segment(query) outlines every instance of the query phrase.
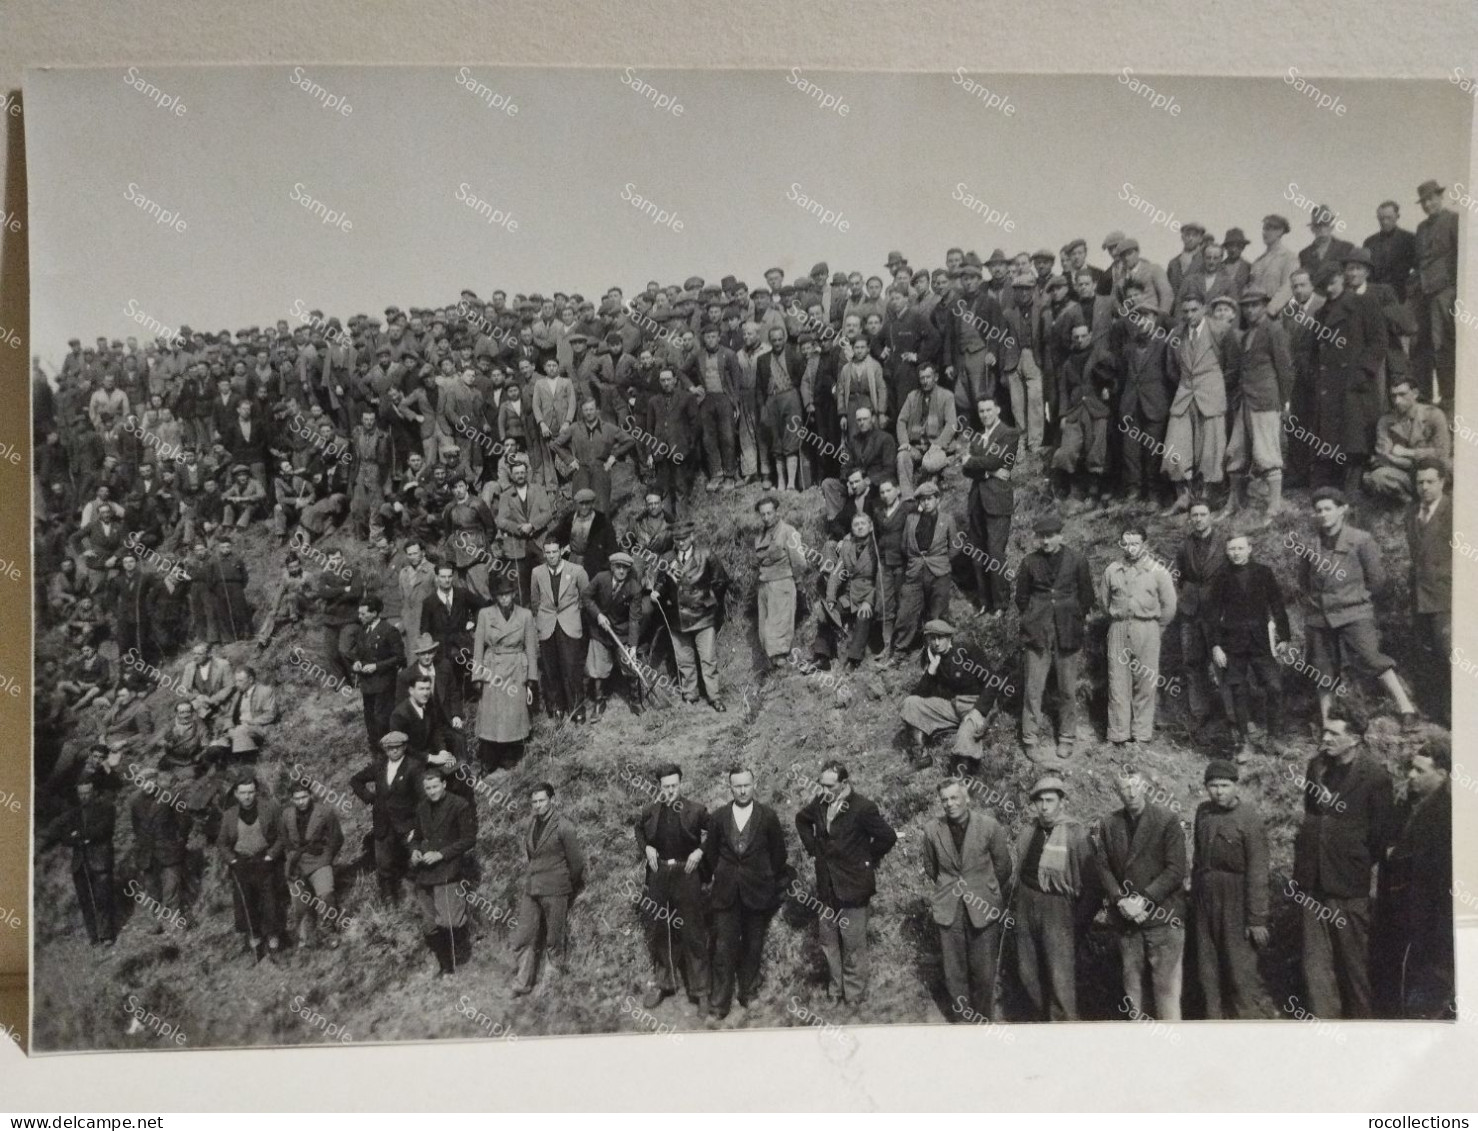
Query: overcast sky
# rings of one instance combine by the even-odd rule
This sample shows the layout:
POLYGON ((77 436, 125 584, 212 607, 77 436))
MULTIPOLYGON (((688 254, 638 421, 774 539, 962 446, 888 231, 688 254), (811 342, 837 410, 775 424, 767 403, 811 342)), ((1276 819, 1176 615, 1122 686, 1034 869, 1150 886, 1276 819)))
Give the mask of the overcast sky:
POLYGON ((1321 108, 1285 78, 1250 80, 1133 74, 1179 107, 1157 109, 1121 75, 1079 77, 967 74, 1014 109, 991 108, 955 76, 797 71, 848 110, 825 109, 785 72, 466 68, 485 96, 459 81, 459 68, 301 68, 296 74, 352 108, 347 116, 300 86, 291 67, 121 70, 32 71, 25 87, 34 351, 55 364, 70 337, 144 335, 131 314, 213 330, 272 321, 315 306, 337 315, 454 301, 461 288, 585 292, 733 273, 754 285, 772 264, 796 276, 817 261, 877 274, 889 250, 900 249, 914 265, 940 265, 946 246, 1027 251, 1085 236, 1099 265, 1101 237, 1115 227, 1139 237, 1147 257, 1163 263, 1180 248, 1176 233, 1133 209, 1123 186, 1177 219, 1244 228, 1257 251, 1261 216, 1280 211, 1294 222, 1293 247, 1308 243, 1307 221, 1287 186, 1342 213, 1354 243, 1374 229, 1374 206, 1389 196, 1400 202, 1405 227, 1420 221, 1415 188, 1429 177, 1450 185, 1464 176, 1472 97, 1448 82, 1314 81, 1346 109, 1321 108), (458 198, 460 185, 516 221, 517 229, 488 223, 458 198), (793 186, 847 220, 847 230, 821 223, 792 198, 793 186), (682 222, 656 225, 626 198, 633 190, 682 222), (323 223, 295 195, 316 199, 348 218, 349 228, 323 223), (959 186, 1005 218, 991 224, 957 200, 959 186), (157 222, 138 197, 178 214, 185 230, 157 222), (626 79, 651 85, 683 113, 657 107, 626 79))

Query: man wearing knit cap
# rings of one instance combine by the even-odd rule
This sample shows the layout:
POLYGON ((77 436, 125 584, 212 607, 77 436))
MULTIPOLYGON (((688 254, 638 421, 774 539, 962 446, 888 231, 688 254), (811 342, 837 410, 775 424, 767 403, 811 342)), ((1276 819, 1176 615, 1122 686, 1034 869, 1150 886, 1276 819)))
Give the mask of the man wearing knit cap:
POLYGON ((1097 602, 1086 557, 1064 545, 1062 520, 1057 514, 1045 514, 1033 524, 1036 546, 1024 559, 1016 576, 1015 603, 1019 613, 1024 657, 1024 691, 1021 730, 1022 745, 1028 757, 1035 760, 1043 720, 1042 703, 1049 671, 1056 674, 1058 714, 1057 757, 1070 757, 1078 737, 1078 686, 1085 619, 1097 602))
POLYGON ((1194 822, 1194 865, 1190 884, 1198 979, 1208 1020, 1266 1018, 1271 1012, 1257 964, 1257 951, 1268 944, 1268 844, 1264 821, 1252 804, 1239 797, 1237 765, 1219 758, 1209 763, 1203 776, 1208 799, 1197 807, 1194 822))
POLYGON ((1036 781, 1029 795, 1033 820, 1024 827, 1015 842, 1012 911, 1015 929, 1018 975, 1032 1006, 1032 1021, 1077 1021, 1076 990, 1076 939, 1095 910, 1096 873, 1091 843, 1082 824, 1065 813, 1066 787, 1061 777, 1049 774, 1036 781))

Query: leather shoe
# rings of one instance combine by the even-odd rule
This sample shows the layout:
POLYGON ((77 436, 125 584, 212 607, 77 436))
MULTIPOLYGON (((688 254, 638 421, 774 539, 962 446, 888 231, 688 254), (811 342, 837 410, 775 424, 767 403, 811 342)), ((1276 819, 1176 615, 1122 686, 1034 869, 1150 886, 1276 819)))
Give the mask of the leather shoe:
POLYGON ((712 707, 716 712, 723 713, 727 711, 726 705, 721 698, 715 697, 709 700, 712 707))

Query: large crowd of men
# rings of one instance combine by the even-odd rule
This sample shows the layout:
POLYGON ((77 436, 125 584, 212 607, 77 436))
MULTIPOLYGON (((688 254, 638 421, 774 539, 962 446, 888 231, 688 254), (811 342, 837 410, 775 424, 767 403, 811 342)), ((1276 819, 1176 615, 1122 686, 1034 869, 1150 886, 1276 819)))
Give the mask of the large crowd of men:
MULTIPOLYGON (((1015 256, 950 249, 932 272, 891 252, 884 277, 817 266, 793 282, 775 267, 753 288, 731 276, 600 296, 462 292, 456 305, 225 331, 81 345, 34 383, 38 617, 46 634, 36 708, 44 843, 66 845, 89 938, 114 943, 114 798, 127 788, 135 867, 158 931, 188 900, 187 845, 197 829, 217 846, 245 945, 258 958, 342 936, 334 867, 343 866, 339 795, 368 804, 378 899, 395 904, 410 882, 441 974, 466 965, 477 914, 477 794, 518 760, 537 722, 599 725, 617 689, 633 713, 680 698, 727 711, 717 656, 737 580, 701 535, 712 495, 746 489, 753 497, 754 629, 768 680, 791 671, 917 665, 918 681, 897 712, 909 761, 922 772, 946 735, 952 761, 925 844, 923 890, 939 936, 951 1020, 1000 1020, 1004 931, 1030 1019, 1076 1018, 1076 961, 1087 921, 1105 917, 1118 942, 1127 1015, 1180 1018, 1185 944, 1192 947, 1196 1010, 1206 1017, 1275 1015, 1257 968, 1270 931, 1265 818, 1237 790, 1243 766, 1283 754, 1285 683, 1298 673, 1316 688, 1322 744, 1306 768, 1290 895, 1300 908, 1306 1010, 1324 1018, 1452 1014, 1450 747, 1430 737, 1408 755, 1402 801, 1341 695, 1355 672, 1373 677, 1407 735, 1449 716, 1451 469, 1457 222, 1435 180, 1417 190, 1426 217, 1412 234, 1390 200, 1361 248, 1334 238, 1336 215, 1316 207, 1309 246, 1293 251, 1288 218, 1267 215, 1255 259, 1242 232, 1181 224, 1182 253, 1161 267, 1120 231, 1103 240, 1109 268, 1090 266, 1086 239, 1015 256), (343 782, 315 781, 298 766, 281 805, 252 769, 263 748, 293 753, 277 688, 217 650, 313 621, 322 635, 307 669, 327 693, 360 698, 371 762, 343 782), (1159 692, 1186 685, 1191 733, 1215 747, 1189 851, 1178 814, 1154 801, 1135 752, 1155 736, 1159 692), (1405 510, 1419 697, 1382 650, 1375 601, 1387 578, 1378 544, 1347 519, 1355 498, 1405 510), (1085 824, 1067 814, 1069 770, 1097 742, 1078 702, 1087 641, 1106 620, 1107 732, 1123 807, 1085 824), (990 781, 989 724, 1019 678, 1019 751, 1040 770, 1017 843, 975 797, 990 781), (957 563, 979 623, 1018 616, 1021 671, 1000 671, 954 627, 957 563), (1284 486, 1310 487, 1309 516, 1283 538, 1298 561, 1296 595, 1253 555, 1253 535, 1286 510, 1284 486), (1063 521, 1092 509, 1113 517, 1121 554, 1096 577, 1063 521), (254 609, 237 540, 282 547, 283 569, 254 609), (1019 496, 1047 492, 1023 559, 1007 558, 1019 496), (818 494, 825 532, 810 543, 784 516, 796 491, 818 494), (1155 507, 1186 525, 1172 559, 1151 549, 1144 517, 1155 507), (144 698, 159 685, 173 692, 173 717, 157 729, 144 698), (1161 672, 1162 634, 1178 625, 1179 671, 1161 672), (1305 649, 1294 648, 1289 600, 1299 604, 1305 649)), ((868 995, 868 920, 877 868, 897 835, 838 760, 826 761, 793 824, 815 867, 814 895, 799 893, 782 823, 742 764, 727 775, 733 802, 711 813, 683 795, 680 767, 659 766, 635 828, 652 970, 645 1009, 680 989, 716 1020, 757 998, 769 921, 788 895, 814 911, 832 1000, 854 1008, 868 995)), ((570 903, 588 880, 580 832, 545 780, 530 791, 513 994, 529 993, 564 961, 570 903)))

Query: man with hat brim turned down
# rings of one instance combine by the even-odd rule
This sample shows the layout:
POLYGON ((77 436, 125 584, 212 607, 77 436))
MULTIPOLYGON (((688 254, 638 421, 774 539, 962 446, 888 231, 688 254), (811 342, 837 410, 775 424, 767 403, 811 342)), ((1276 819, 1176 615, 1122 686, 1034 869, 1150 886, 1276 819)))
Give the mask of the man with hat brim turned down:
POLYGON ((1018 975, 1032 1006, 1034 1021, 1076 1021, 1076 940, 1097 907, 1093 895, 1096 879, 1092 848, 1085 828, 1063 810, 1067 790, 1061 777, 1047 774, 1033 785, 1030 798, 1034 820, 1020 832, 1015 847, 1016 867, 1010 904, 1016 937, 1018 975))
POLYGON ((979 773, 983 750, 982 741, 989 716, 995 711, 995 695, 985 685, 988 670, 978 649, 962 644, 954 645, 955 629, 946 621, 934 618, 923 626, 926 644, 921 656, 921 678, 913 693, 905 698, 899 714, 908 729, 908 747, 911 764, 916 771, 933 765, 933 758, 925 749, 929 737, 947 730, 956 730, 954 753, 962 772, 979 773))
POLYGON ((1194 822, 1194 865, 1190 882, 1197 975, 1207 1019, 1269 1017, 1270 1007, 1257 965, 1257 951, 1268 945, 1268 843, 1264 821, 1252 804, 1239 797, 1237 765, 1219 758, 1209 763, 1203 776, 1208 799, 1197 807, 1194 822))
POLYGON ((1027 757, 1037 762, 1047 756, 1038 752, 1043 720, 1042 702, 1050 670, 1056 677, 1058 713, 1056 756, 1064 759, 1072 755, 1078 733, 1078 689, 1085 620, 1098 602, 1086 557, 1064 544, 1062 519, 1056 514, 1046 514, 1033 523, 1037 546, 1027 554, 1017 572, 1015 600, 1020 619, 1024 657, 1024 691, 1020 739, 1027 757))
POLYGON ((1247 325, 1241 348, 1240 392, 1226 452, 1226 472, 1230 482, 1223 518, 1247 503, 1250 475, 1265 483, 1267 501, 1262 525, 1266 524, 1282 511, 1283 462, 1281 449, 1282 411, 1291 399, 1296 375, 1285 327, 1268 316, 1270 295, 1255 285, 1244 292, 1239 302, 1247 325))
POLYGON ((1336 213, 1326 204, 1321 204, 1312 209, 1309 226, 1314 235, 1314 241, 1299 251, 1299 265, 1309 272, 1316 288, 1322 292, 1326 289, 1330 276, 1341 273, 1345 256, 1353 249, 1353 245, 1334 236, 1337 219, 1336 213))
MULTIPOLYGON (((1251 264, 1240 257, 1250 242, 1240 227, 1230 227, 1221 243, 1227 255, 1224 266, 1233 272, 1236 292, 1240 293, 1249 284, 1251 277, 1251 264)), ((1285 234, 1287 229, 1285 220, 1285 234)))
POLYGON ((619 660, 620 671, 633 679, 631 710, 639 715, 641 708, 641 676, 635 673, 632 662, 638 644, 643 596, 641 585, 634 573, 634 560, 628 553, 618 551, 610 555, 607 568, 595 574, 581 593, 581 601, 588 628, 585 673, 590 682, 591 707, 586 721, 594 723, 603 716, 609 695, 607 685, 619 660))
POLYGON ((1432 399, 1434 369, 1437 389, 1443 408, 1451 415, 1454 397, 1456 352, 1455 331, 1455 299, 1458 261, 1458 215, 1445 207, 1445 188, 1435 180, 1427 180, 1418 189, 1419 202, 1426 215, 1415 230, 1417 258, 1415 300, 1418 317, 1418 331, 1413 350, 1413 370, 1420 391, 1432 399))
POLYGON ((717 665, 716 636, 725 616, 724 600, 730 581, 722 564, 709 551, 697 549, 694 544, 695 523, 686 519, 672 526, 674 548, 663 554, 647 581, 648 590, 667 628, 679 674, 681 694, 687 704, 699 701, 699 674, 701 669, 703 694, 715 711, 724 712, 727 708, 721 696, 717 665))
POLYGON ((259 798, 256 777, 247 770, 238 777, 234 790, 235 803, 224 812, 216 844, 223 857, 231 891, 237 929, 247 936, 248 951, 260 962, 262 940, 266 941, 266 954, 273 962, 280 946, 284 910, 279 893, 283 883, 283 858, 286 844, 281 809, 270 797, 259 798))
POLYGON ((426 940, 438 960, 440 975, 452 974, 468 959, 470 939, 467 930, 467 902, 455 888, 466 873, 466 856, 476 844, 477 821, 472 802, 449 791, 442 769, 434 765, 423 772, 421 783, 424 796, 417 805, 414 827, 409 839, 411 871, 418 903, 432 924, 426 940))
POLYGON ((531 731, 531 711, 539 681, 539 639, 533 613, 516 603, 517 585, 513 578, 500 574, 494 584, 495 603, 478 611, 470 656, 465 651, 456 661, 469 664, 472 679, 480 688, 476 727, 480 760, 485 773, 516 762, 531 731))

